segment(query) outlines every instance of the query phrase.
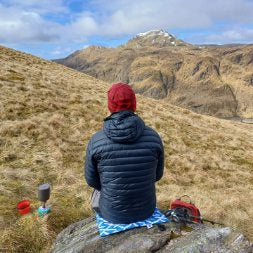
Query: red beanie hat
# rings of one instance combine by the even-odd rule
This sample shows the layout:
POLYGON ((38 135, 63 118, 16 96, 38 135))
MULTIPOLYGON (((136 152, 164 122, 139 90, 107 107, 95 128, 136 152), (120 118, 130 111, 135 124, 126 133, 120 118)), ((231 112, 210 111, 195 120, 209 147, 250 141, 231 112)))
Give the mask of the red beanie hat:
POLYGON ((135 94, 131 87, 127 84, 123 83, 119 83, 111 85, 113 86, 108 90, 108 108, 111 113, 112 113, 124 110, 130 110, 134 112, 136 111, 136 99, 135 94))

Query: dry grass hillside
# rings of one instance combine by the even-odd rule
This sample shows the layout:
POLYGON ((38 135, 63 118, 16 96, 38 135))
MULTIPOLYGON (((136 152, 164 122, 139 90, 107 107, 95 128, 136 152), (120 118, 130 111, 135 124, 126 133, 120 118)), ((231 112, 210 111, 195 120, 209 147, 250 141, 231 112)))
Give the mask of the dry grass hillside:
MULTIPOLYGON (((0 211, 0 252, 48 252, 50 246, 57 233, 69 224, 86 217, 92 213, 90 207, 90 197, 91 189, 86 185, 83 175, 83 164, 87 142, 94 132, 102 127, 103 118, 108 115, 106 101, 107 84, 72 69, 0 46, 0 211), (37 185, 48 181, 53 187, 50 202, 52 213, 44 218, 39 218, 36 213, 36 209, 40 204, 37 200, 37 185), (30 199, 33 208, 32 213, 21 217, 16 210, 16 203, 23 199, 30 199)), ((253 240, 252 222, 253 218, 253 126, 236 123, 196 114, 188 110, 173 106, 165 101, 138 96, 138 114, 151 126, 159 132, 164 142, 166 158, 164 178, 157 184, 158 206, 162 208, 168 208, 170 201, 176 197, 185 194, 190 194, 205 217, 239 229, 253 240)))
POLYGON ((164 98, 172 104, 187 108, 199 113, 221 117, 233 117, 238 116, 244 118, 253 118, 253 45, 240 45, 236 46, 232 45, 222 46, 194 46, 177 39, 168 33, 160 31, 150 31, 136 36, 126 44, 115 48, 109 48, 93 46, 83 50, 78 51, 64 59, 56 61, 60 63, 86 73, 102 80, 112 82, 121 81, 130 83, 137 92, 153 98, 159 99, 164 98))

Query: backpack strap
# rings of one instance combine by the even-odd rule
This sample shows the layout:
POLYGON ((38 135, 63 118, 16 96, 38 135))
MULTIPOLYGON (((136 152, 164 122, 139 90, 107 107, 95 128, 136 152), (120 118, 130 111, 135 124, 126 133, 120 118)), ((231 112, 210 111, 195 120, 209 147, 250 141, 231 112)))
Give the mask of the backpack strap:
POLYGON ((193 204, 191 200, 190 196, 185 194, 186 195, 183 195, 177 199, 181 200, 183 197, 187 197, 189 201, 190 204, 193 204))

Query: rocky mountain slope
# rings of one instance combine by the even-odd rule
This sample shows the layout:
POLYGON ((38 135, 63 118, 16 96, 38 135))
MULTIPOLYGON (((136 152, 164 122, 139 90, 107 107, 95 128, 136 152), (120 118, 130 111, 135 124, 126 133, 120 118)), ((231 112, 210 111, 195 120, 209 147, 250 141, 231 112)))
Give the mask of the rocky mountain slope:
MULTIPOLYGON (((57 233, 70 224, 91 215, 90 200, 91 189, 85 184, 83 173, 83 164, 86 146, 93 133, 102 128, 103 120, 108 114, 106 99, 108 84, 67 67, 0 46, 0 183, 0 252, 47 252, 57 233), (37 214, 36 209, 42 204, 37 201, 37 186, 42 183, 49 183, 53 186, 50 202, 52 210, 50 215, 42 219, 37 214), (29 215, 21 216, 17 213, 16 204, 23 199, 31 200, 32 211, 29 215)), ((154 99, 137 95, 137 112, 148 125, 156 129, 162 137, 165 148, 165 171, 163 179, 157 184, 157 192, 158 206, 163 209, 168 208, 170 201, 183 194, 189 194, 200 209, 205 217, 238 229, 253 240, 252 224, 253 214, 252 204, 253 200, 253 130, 251 125, 228 121, 194 113, 186 109, 171 105, 167 101, 154 99)))
POLYGON ((98 78, 110 82, 114 82, 121 81, 130 83, 137 92, 153 98, 159 99, 163 98, 173 104, 190 109, 196 112, 221 117, 233 117, 237 116, 245 118, 253 118, 253 45, 204 46, 194 46, 177 39, 170 34, 162 31, 149 31, 151 32, 141 33, 124 45, 114 48, 109 48, 94 46, 76 52, 64 59, 57 60, 55 61, 98 78))

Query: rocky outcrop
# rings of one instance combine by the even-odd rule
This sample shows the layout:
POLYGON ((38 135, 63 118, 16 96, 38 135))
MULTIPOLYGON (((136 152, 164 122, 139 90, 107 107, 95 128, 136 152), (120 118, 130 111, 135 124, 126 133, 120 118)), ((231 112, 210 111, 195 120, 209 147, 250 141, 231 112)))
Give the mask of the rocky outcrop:
POLYGON ((249 124, 253 124, 253 118, 251 119, 242 119, 241 122, 244 123, 249 124))
POLYGON ((73 224, 68 227, 59 234, 52 248, 51 253, 79 253, 83 252, 88 253, 140 253, 144 252, 175 253, 191 252, 198 253, 209 253, 213 252, 226 253, 249 253, 253 252, 253 245, 241 234, 227 227, 209 227, 205 225, 193 225, 180 231, 177 223, 168 223, 164 224, 166 230, 162 231, 155 225, 149 229, 145 227, 130 230, 120 233, 101 238, 99 236, 95 219, 92 217, 73 224))
POLYGON ((64 59, 56 60, 57 62, 78 70, 95 77, 110 82, 118 82, 120 81, 130 83, 136 92, 152 98, 159 99, 168 98, 170 102, 179 106, 187 108, 199 113, 222 117, 253 117, 253 79, 252 75, 253 71, 253 45, 201 46, 197 46, 186 43, 180 40, 168 33, 163 31, 151 31, 139 34, 124 45, 114 48, 109 48, 94 46, 78 51, 64 59), (224 91, 223 87, 230 87, 231 92, 228 90, 224 91), (200 102, 200 97, 205 98, 200 102))

